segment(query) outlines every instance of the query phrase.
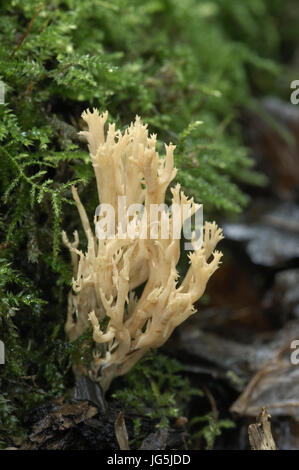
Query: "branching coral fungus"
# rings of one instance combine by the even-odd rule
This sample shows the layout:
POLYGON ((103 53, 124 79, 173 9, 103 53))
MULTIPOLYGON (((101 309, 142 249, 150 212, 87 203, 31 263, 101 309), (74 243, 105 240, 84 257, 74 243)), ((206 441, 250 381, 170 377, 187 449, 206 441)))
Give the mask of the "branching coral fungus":
POLYGON ((190 266, 184 279, 179 284, 176 266, 180 256, 180 238, 174 234, 180 232, 187 216, 183 206, 190 205, 192 215, 200 207, 185 196, 178 185, 171 189, 172 205, 169 212, 163 209, 166 190, 176 174, 173 158, 175 146, 165 145, 166 156, 161 158, 156 149, 156 136, 148 134, 147 126, 142 123, 139 117, 122 133, 115 129, 115 124, 110 124, 106 135, 104 127, 108 116, 107 112, 101 115, 96 110, 84 112, 82 116, 88 125, 88 130, 81 133, 86 137, 96 178, 100 204, 104 211, 95 213, 95 234, 91 229, 87 214, 74 187, 73 194, 87 239, 87 249, 85 253, 78 249, 79 237, 76 231, 72 243, 63 232, 63 240, 70 250, 73 264, 73 288, 69 295, 68 313, 65 329, 71 341, 76 340, 92 323, 95 353, 89 374, 107 390, 113 378, 124 374, 151 348, 159 348, 169 337, 175 328, 195 311, 193 305, 203 294, 208 280, 218 267, 223 253, 215 250, 218 241, 222 239, 222 232, 215 223, 205 222, 201 246, 194 245, 194 250, 189 254, 190 266), (101 236, 109 207, 114 208, 116 231, 108 236, 101 236), (124 221, 120 206, 125 198, 126 206, 135 209, 127 212, 124 221), (150 216, 153 206, 161 209, 154 225, 150 216), (144 289, 139 299, 135 296, 134 289, 145 282, 144 289), (164 221, 169 221, 170 230, 167 238, 163 232, 164 221))

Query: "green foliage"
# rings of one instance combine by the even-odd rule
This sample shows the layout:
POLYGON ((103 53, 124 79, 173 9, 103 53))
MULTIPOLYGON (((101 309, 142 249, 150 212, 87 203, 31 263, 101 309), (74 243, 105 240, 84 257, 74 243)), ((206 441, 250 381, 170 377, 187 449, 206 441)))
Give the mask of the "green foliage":
MULTIPOLYGON (((241 106, 249 104, 252 87, 257 94, 272 91, 282 46, 295 49, 296 25, 292 19, 292 1, 274 0, 256 0, 252 2, 187 0, 180 2, 173 0, 56 0, 41 3, 37 0, 2 0, 0 7, 0 79, 5 83, 5 104, 0 104, 0 185, 1 189, 0 232, 1 282, 0 339, 6 343, 7 362, 0 370, 1 394, 1 425, 10 435, 19 429, 23 414, 34 404, 62 393, 69 384, 68 371, 75 346, 66 343, 63 329, 68 291, 72 274, 67 253, 61 250, 61 226, 71 233, 78 225, 78 216, 71 197, 71 185, 76 184, 80 191, 85 184, 83 201, 91 217, 97 204, 96 188, 87 150, 77 134, 82 127, 81 112, 88 107, 97 107, 102 111, 108 109, 112 118, 122 127, 130 122, 138 112, 162 141, 177 144, 176 163, 179 170, 178 179, 187 191, 205 204, 205 210, 223 210, 240 211, 248 199, 239 186, 243 183, 263 184, 265 180, 252 169, 252 162, 244 145, 236 118, 241 106)), ((172 397, 172 384, 160 384, 157 377, 151 376, 150 394, 159 398, 159 416, 164 422, 176 413, 176 403, 172 397), (165 385, 168 395, 158 392, 165 385)))
POLYGON ((42 336, 39 330, 42 312, 46 302, 40 298, 31 282, 14 270, 6 259, 0 258, 0 323, 1 339, 5 345, 5 365, 1 365, 0 384, 0 445, 4 443, 3 436, 14 433, 14 437, 23 435, 21 420, 23 414, 28 412, 32 407, 48 398, 59 396, 64 390, 63 377, 70 368, 69 352, 70 346, 63 341, 54 339, 49 328, 47 329, 48 339, 46 344, 40 341, 42 336))
MULTIPOLYGON (((139 362, 123 379, 123 384, 112 395, 121 405, 125 409, 134 409, 143 416, 147 416, 156 422, 156 427, 160 428, 169 426, 170 421, 177 418, 185 412, 188 404, 192 396, 196 395, 203 396, 202 390, 190 388, 189 380, 182 375, 182 365, 176 360, 154 351, 149 353, 139 361, 139 362)), ((135 421, 135 437, 138 438, 140 429, 140 421, 135 421)))
MULTIPOLYGON (((76 161, 78 145, 73 143, 70 149, 62 130, 52 124, 57 112, 65 123, 73 123, 78 129, 80 113, 87 105, 109 110, 113 117, 127 123, 138 112, 162 138, 180 145, 177 160, 179 181, 201 201, 220 209, 239 210, 246 203, 246 198, 236 186, 237 180, 263 183, 251 170, 252 163, 242 143, 236 126, 230 125, 238 107, 248 99, 247 67, 273 73, 276 69, 271 61, 256 54, 245 44, 232 41, 222 30, 222 18, 228 11, 236 11, 231 2, 199 2, 191 0, 181 3, 169 0, 130 1, 118 0, 111 2, 60 0, 42 4, 37 12, 38 1, 23 2, 16 0, 3 3, 0 22, 2 34, 0 60, 1 77, 7 88, 6 105, 1 108, 2 126, 0 134, 4 147, 3 165, 11 166, 9 193, 24 181, 29 188, 31 201, 41 201, 48 194, 52 202, 55 233, 54 251, 58 250, 57 236, 61 218, 61 200, 68 201, 66 196, 69 181, 58 188, 52 170, 66 155, 59 154, 62 149, 76 161), (204 123, 196 132, 191 124, 199 119, 204 123), (22 38, 33 16, 30 30, 22 43, 22 38), (54 161, 48 158, 55 150, 59 151, 54 161), (234 56, 234 67, 230 66, 234 56)), ((244 6, 239 16, 250 13, 250 22, 258 29, 264 16, 253 18, 252 7, 244 6)))
POLYGON ((203 438, 205 441, 205 450, 212 450, 214 446, 216 438, 222 434, 222 429, 230 429, 235 427, 234 422, 229 419, 224 419, 220 420, 215 418, 211 412, 201 417, 196 417, 192 419, 190 424, 192 428, 195 424, 202 423, 204 424, 199 431, 193 433, 192 436, 193 440, 203 438))

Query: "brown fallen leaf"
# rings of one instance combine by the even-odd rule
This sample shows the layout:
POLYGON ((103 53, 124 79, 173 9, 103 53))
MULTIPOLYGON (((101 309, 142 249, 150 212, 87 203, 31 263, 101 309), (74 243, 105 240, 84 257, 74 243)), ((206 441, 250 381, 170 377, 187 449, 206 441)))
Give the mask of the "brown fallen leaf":
POLYGON ((55 404, 54 409, 51 411, 44 417, 34 424, 32 433, 30 434, 29 439, 32 443, 40 444, 52 438, 59 431, 64 431, 72 427, 81 422, 87 421, 98 413, 98 409, 87 402, 79 402, 75 404, 63 403, 59 402, 55 404))
POLYGON ((120 412, 116 420, 114 425, 115 433, 120 450, 130 450, 128 439, 128 435, 124 418, 124 416, 123 412, 120 412))
POLYGON ((261 368, 254 376, 240 396, 232 406, 230 410, 244 416, 256 416, 262 407, 266 406, 269 412, 273 416, 291 416, 295 421, 299 421, 299 366, 291 363, 290 356, 293 350, 291 348, 291 340, 278 352, 276 357, 261 368))

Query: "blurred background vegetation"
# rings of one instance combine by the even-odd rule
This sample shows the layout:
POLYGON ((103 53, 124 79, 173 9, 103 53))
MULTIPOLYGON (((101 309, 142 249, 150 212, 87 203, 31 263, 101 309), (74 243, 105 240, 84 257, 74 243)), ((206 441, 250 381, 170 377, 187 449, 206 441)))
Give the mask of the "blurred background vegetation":
POLYGON ((34 405, 63 394, 72 384, 70 356, 76 346, 66 342, 63 330, 71 272, 68 254, 61 247, 61 227, 71 233, 79 226, 77 213, 71 199, 71 185, 76 183, 90 215, 96 206, 96 190, 86 145, 79 140, 77 133, 82 127, 81 112, 88 107, 97 107, 101 111, 109 110, 110 117, 123 129, 138 113, 162 142, 176 144, 177 179, 188 193, 204 204, 205 214, 242 211, 248 202, 250 185, 264 186, 267 182, 265 176, 254 169, 254 161, 243 140, 240 121, 244 107, 258 111, 257 98, 270 94, 288 99, 290 77, 296 78, 294 60, 296 49, 299 10, 295 0, 213 0, 209 1, 193 0, 54 0, 42 3, 35 0, 2 0, 0 8, 0 79, 5 83, 5 103, 0 105, 0 173, 1 195, 0 224, 0 339, 6 344, 6 364, 0 368, 0 441, 6 446, 10 436, 23 435, 22 418, 34 405))

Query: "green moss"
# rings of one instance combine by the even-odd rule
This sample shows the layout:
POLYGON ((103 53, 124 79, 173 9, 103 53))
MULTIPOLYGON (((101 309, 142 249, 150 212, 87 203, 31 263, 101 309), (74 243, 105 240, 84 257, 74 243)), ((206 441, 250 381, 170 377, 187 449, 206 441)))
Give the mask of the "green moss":
MULTIPOLYGON (((189 402, 192 396, 196 395, 203 396, 201 390, 192 388, 190 386, 189 380, 183 376, 182 366, 178 361, 156 351, 152 351, 142 358, 136 366, 122 379, 118 379, 114 385, 115 391, 112 390, 112 397, 123 407, 124 411, 133 409, 142 416, 146 416, 152 419, 157 428, 167 427, 177 418, 187 412, 189 402)), ((135 420, 135 439, 140 439, 140 420, 135 420)))
POLYGON ((214 417, 212 412, 200 417, 196 417, 191 420, 190 427, 194 429, 195 425, 201 424, 200 430, 192 432, 192 440, 204 440, 204 446, 206 450, 212 450, 214 447, 215 441, 217 437, 221 436, 224 429, 230 429, 235 427, 235 423, 229 419, 219 419, 214 417))

